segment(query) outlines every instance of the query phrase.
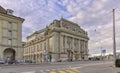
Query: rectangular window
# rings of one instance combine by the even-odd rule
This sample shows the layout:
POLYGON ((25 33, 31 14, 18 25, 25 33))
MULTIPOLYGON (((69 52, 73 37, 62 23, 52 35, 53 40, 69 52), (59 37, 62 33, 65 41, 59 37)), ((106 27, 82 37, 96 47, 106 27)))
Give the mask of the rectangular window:
POLYGON ((37 52, 39 52, 39 45, 37 45, 37 52))
POLYGON ((12 40, 10 39, 8 39, 8 45, 12 45, 12 40))
POLYGON ((41 44, 39 44, 39 51, 41 51, 41 44))
POLYGON ((36 50, 36 46, 34 46, 34 53, 36 50))
POLYGON ((8 32, 8 36, 11 37, 12 35, 12 31, 9 30, 8 32))
POLYGON ((46 43, 44 43, 44 48, 46 51, 46 43))
POLYGON ((42 43, 40 48, 42 49, 40 50, 44 50, 42 48, 42 43))
POLYGON ((12 29, 12 22, 8 22, 8 29, 12 29))

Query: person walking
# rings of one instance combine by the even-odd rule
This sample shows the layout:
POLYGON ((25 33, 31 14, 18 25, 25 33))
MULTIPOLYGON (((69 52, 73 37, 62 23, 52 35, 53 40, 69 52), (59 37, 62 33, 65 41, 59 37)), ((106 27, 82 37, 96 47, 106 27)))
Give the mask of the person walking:
POLYGON ((49 54, 49 60, 51 63, 52 60, 52 56, 50 52, 49 54))

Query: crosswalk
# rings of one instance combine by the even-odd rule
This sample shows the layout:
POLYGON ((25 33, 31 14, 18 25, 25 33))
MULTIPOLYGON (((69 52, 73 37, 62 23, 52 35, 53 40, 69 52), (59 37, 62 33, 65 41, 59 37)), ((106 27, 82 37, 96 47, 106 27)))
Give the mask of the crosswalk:
POLYGON ((24 73, 84 73, 77 69, 61 69, 59 70, 41 70, 38 72, 21 72, 24 73))
POLYGON ((39 73, 82 73, 80 70, 76 69, 68 69, 64 70, 54 70, 50 71, 52 70, 48 71, 42 71, 39 73))

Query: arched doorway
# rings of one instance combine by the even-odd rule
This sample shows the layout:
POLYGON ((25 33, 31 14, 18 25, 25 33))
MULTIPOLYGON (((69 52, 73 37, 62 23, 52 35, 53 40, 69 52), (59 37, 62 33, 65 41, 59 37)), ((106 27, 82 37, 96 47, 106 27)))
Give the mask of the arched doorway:
POLYGON ((15 53, 16 53, 14 49, 10 48, 8 48, 4 50, 3 54, 4 58, 10 57, 11 58, 15 60, 15 53))

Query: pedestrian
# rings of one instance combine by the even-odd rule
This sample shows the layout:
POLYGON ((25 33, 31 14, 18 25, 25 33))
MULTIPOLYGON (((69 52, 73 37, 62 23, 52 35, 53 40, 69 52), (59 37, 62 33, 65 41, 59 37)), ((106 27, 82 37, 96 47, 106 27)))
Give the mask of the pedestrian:
POLYGON ((70 54, 70 61, 74 60, 73 59, 73 53, 71 49, 70 54))
POLYGON ((50 54, 49 54, 49 59, 50 63, 52 59, 52 55, 50 54))
POLYGON ((48 53, 48 51, 45 50, 44 53, 44 61, 47 62, 48 62, 48 56, 49 58, 48 53))
POLYGON ((7 57, 7 64, 10 64, 10 59, 11 61, 10 57, 7 57))

